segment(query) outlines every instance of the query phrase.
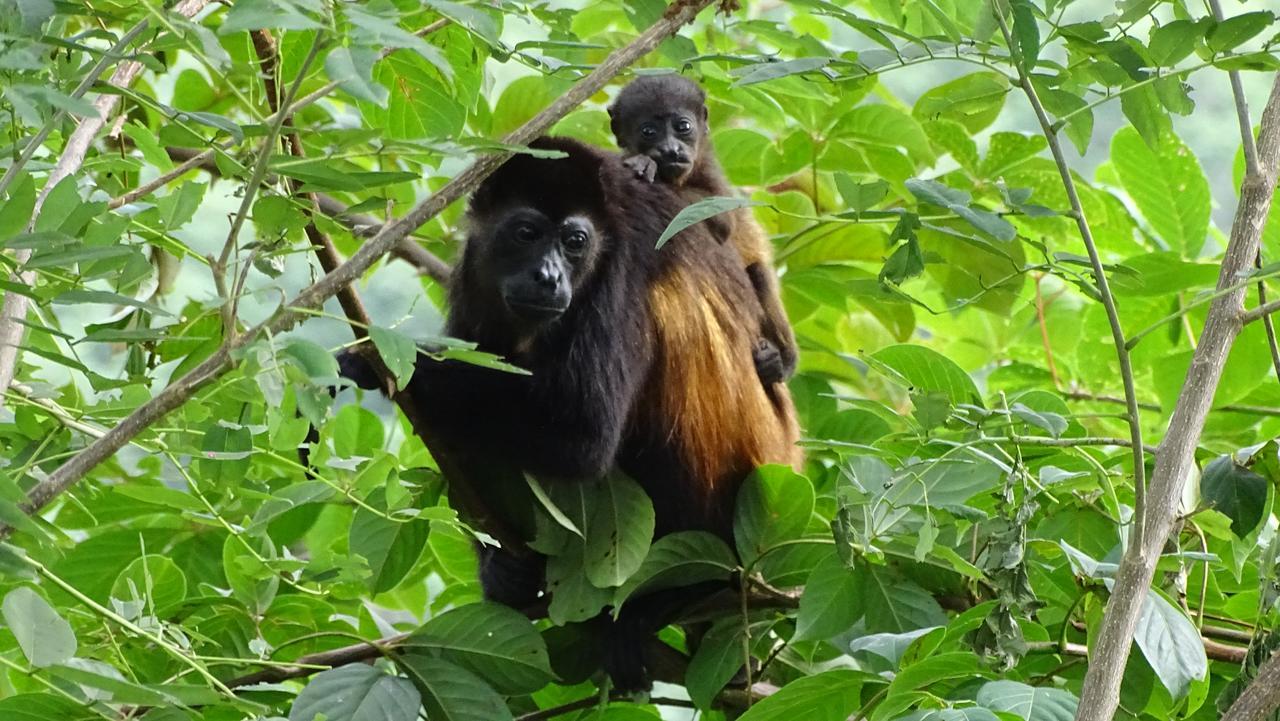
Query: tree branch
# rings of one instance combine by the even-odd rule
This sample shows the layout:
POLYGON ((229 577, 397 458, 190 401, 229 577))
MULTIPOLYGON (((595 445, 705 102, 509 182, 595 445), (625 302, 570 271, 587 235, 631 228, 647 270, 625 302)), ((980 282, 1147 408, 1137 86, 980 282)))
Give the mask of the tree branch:
POLYGON ((1256 675, 1223 716, 1221 721, 1266 721, 1280 705, 1280 654, 1273 653, 1258 669, 1256 675))
MULTIPOLYGON (((277 335, 295 326, 316 307, 354 281, 412 231, 473 190, 478 184, 511 156, 512 152, 503 150, 482 156, 401 218, 386 224, 347 261, 296 295, 262 323, 241 334, 143 404, 103 436, 66 461, 30 491, 22 510, 31 514, 68 489, 150 425, 190 399, 200 389, 233 368, 232 354, 265 334, 277 335)), ((605 86, 616 75, 660 44, 715 0, 682 0, 670 6, 663 17, 628 45, 611 53, 596 69, 578 81, 558 99, 503 140, 506 145, 525 145, 546 132, 552 125, 605 86)), ((11 526, 0 524, 0 539, 12 532, 11 526)))
MULTIPOLYGON (((79 170, 94 139, 121 98, 119 94, 101 94, 94 102, 95 114, 83 118, 68 138, 61 154, 36 199, 28 229, 33 226, 48 195, 59 182, 79 170)), ((0 407, 3 407, 3 397, 15 376, 24 327, 21 321, 26 317, 30 301, 26 295, 6 291, 0 310, 0 407)), ((72 93, 72 97, 81 97, 97 79, 107 59, 131 42, 147 28, 144 20, 130 30, 103 58, 72 93)), ((130 86, 144 67, 141 62, 126 61, 118 65, 107 82, 110 86, 122 88, 130 86)), ((173 10, 189 18, 204 8, 209 0, 181 0, 173 10)), ((54 121, 63 116, 60 112, 32 139, 22 155, 28 159, 48 135, 54 121)), ((0 180, 0 195, 26 161, 20 157, 0 180)), ((21 269, 12 278, 17 285, 34 285, 35 273, 21 269)), ((14 259, 19 269, 30 259, 32 248, 15 250, 14 259)))
MULTIPOLYGON (((1194 469, 1194 453, 1229 351, 1242 325, 1242 309, 1245 287, 1219 296, 1212 303, 1182 389, 1170 419, 1168 432, 1160 445, 1142 524, 1145 530, 1143 537, 1130 543, 1120 563, 1082 689, 1076 721, 1095 721, 1112 718, 1119 704, 1119 688, 1137 622, 1157 562, 1175 518, 1184 485, 1194 469)), ((1229 287, 1253 265, 1280 168, 1280 77, 1278 75, 1262 117, 1258 148, 1258 172, 1246 174, 1218 281, 1219 290, 1229 287)))

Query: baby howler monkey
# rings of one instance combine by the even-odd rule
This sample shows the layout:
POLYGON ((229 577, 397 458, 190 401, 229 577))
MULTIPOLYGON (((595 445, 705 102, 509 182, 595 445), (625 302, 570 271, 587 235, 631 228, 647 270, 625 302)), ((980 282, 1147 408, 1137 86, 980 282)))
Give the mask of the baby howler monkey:
MULTIPOLYGON (((625 155, 624 164, 639 177, 651 182, 657 180, 674 188, 686 205, 711 197, 733 194, 711 146, 704 91, 693 81, 675 74, 640 77, 626 86, 609 109, 612 130, 625 155)), ((781 302, 776 275, 773 270, 771 243, 746 207, 705 220, 712 234, 721 242, 731 241, 743 262, 763 313, 762 334, 752 354, 760 381, 767 386, 787 380, 795 371, 798 346, 781 302)))

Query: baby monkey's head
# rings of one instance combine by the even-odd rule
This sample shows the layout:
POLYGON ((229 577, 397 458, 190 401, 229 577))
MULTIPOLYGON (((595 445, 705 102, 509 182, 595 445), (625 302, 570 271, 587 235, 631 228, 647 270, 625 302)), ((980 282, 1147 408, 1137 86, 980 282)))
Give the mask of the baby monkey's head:
POLYGON ((707 144, 708 126, 704 91, 694 82, 677 74, 640 77, 625 87, 609 109, 612 130, 619 145, 626 153, 647 156, 656 164, 658 177, 664 182, 679 186, 683 184, 696 166, 707 144))

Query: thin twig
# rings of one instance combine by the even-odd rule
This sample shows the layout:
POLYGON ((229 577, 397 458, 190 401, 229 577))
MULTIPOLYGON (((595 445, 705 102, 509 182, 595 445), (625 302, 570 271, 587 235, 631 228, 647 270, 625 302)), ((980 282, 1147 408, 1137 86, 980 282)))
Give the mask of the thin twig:
MULTIPOLYGON (((511 151, 501 150, 480 158, 400 218, 387 224, 346 262, 300 292, 264 322, 244 332, 129 414, 106 434, 69 459, 32 488, 22 509, 29 514, 39 511, 53 499, 79 482, 87 473, 160 418, 183 404, 203 387, 233 368, 232 354, 264 334, 277 335, 289 329, 309 315, 305 312, 317 307, 360 276, 405 236, 471 191, 511 155, 511 151)), ((596 69, 578 81, 558 99, 504 139, 506 146, 523 146, 547 131, 552 125, 605 86, 613 78, 683 26, 715 0, 690 0, 671 6, 663 17, 629 44, 611 53, 596 69)), ((0 524, 0 539, 12 532, 11 526, 0 524)))

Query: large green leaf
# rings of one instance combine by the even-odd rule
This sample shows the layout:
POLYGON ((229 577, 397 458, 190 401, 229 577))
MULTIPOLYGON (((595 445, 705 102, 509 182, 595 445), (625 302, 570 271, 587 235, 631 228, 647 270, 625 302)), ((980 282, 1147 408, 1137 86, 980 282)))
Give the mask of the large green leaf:
POLYGON ((585 529, 585 544, 583 559, 587 577, 593 585, 602 588, 619 586, 641 567, 653 538, 655 519, 652 502, 644 491, 635 481, 620 473, 615 473, 595 485, 595 493, 585 529))
POLYGON ((980 395, 972 379, 955 363, 938 352, 923 346, 902 344, 887 347, 873 353, 871 357, 892 371, 905 382, 913 393, 942 393, 953 404, 972 403, 981 404, 980 395))
POLYGON ((830 638, 850 628, 864 613, 860 588, 866 581, 861 574, 846 566, 836 553, 832 552, 820 563, 814 567, 806 582, 796 621, 795 641, 830 638))
POLYGON ((814 489, 808 479, 783 466, 772 465, 759 468, 746 479, 737 497, 734 533, 737 552, 744 563, 752 563, 764 552, 782 542, 798 538, 807 527, 814 508, 814 489))
POLYGON ((1200 486, 1201 497, 1205 504, 1230 518, 1232 530, 1239 539, 1248 536, 1260 523, 1265 513, 1269 485, 1267 479, 1236 462, 1232 455, 1222 455, 1208 463, 1202 471, 1200 486))
MULTIPOLYGON (((1208 670, 1208 663, 1204 647, 1197 629, 1184 612, 1154 590, 1148 590, 1133 638, 1158 678, 1174 699, 1180 699, 1187 694, 1193 681, 1204 679, 1208 670)), ((1107 580, 1108 587, 1113 583, 1107 580)))
POLYGON ((416 721, 421 700, 419 694, 410 681, 390 675, 377 668, 361 664, 352 664, 325 671, 313 677, 295 700, 289 714, 289 721, 313 721, 318 718, 327 721, 416 721))
POLYGON ((77 648, 76 637, 69 623, 37 593, 24 585, 12 590, 6 595, 0 608, 8 630, 13 633, 23 653, 34 667, 46 667, 61 663, 75 655, 77 648))
POLYGON ((1194 259, 1205 243, 1208 231, 1211 199, 1208 183, 1193 153, 1173 134, 1162 135, 1156 151, 1132 129, 1123 127, 1112 139, 1111 159, 1126 190, 1160 240, 1185 258, 1194 259))
POLYGON ((844 721, 859 707, 862 687, 868 678, 864 673, 850 670, 832 670, 793 681, 774 694, 758 702, 740 717, 740 721, 795 721, 800 718, 809 721, 844 721))
POLYGON ((545 645, 537 630, 524 615, 510 608, 496 604, 484 603, 458 607, 431 619, 405 640, 404 647, 416 653, 436 656, 477 674, 504 694, 530 693, 546 685, 552 678, 545 645))
POLYGON ((977 700, 979 704, 995 711, 1014 713, 1026 721, 1073 721, 1077 710, 1078 699, 1071 693, 1058 688, 1030 686, 1020 682, 1000 680, 987 683, 978 691, 977 700))
POLYGON ((513 718, 505 702, 484 680, 467 670, 442 659, 414 654, 406 654, 399 659, 399 663, 410 676, 422 694, 422 706, 431 721, 508 721, 513 718))

